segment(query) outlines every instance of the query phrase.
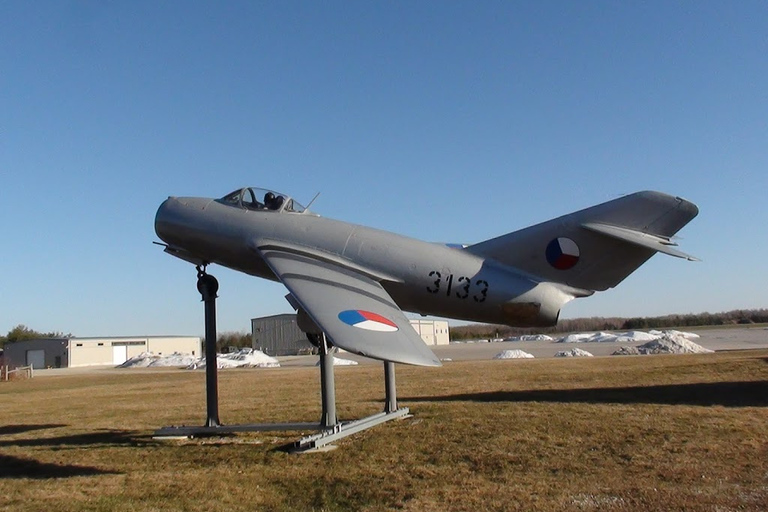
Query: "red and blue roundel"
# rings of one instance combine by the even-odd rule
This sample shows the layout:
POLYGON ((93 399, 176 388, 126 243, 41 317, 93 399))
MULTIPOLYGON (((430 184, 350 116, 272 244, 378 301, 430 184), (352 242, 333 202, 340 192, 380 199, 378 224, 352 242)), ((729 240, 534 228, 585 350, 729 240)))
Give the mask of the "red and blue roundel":
POLYGON ((352 326, 367 330, 385 332, 393 332, 399 330, 396 324, 388 319, 378 314, 372 312, 361 310, 347 310, 339 313, 338 318, 345 323, 352 326))
POLYGON ((580 251, 578 245, 571 239, 563 237, 559 237, 551 241, 546 248, 546 259, 553 267, 559 270, 568 270, 575 266, 579 261, 580 251))

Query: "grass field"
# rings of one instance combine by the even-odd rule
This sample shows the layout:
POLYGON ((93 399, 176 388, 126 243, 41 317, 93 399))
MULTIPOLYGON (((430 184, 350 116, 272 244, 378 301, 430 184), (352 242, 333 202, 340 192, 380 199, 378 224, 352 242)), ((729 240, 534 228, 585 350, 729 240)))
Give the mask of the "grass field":
MULTIPOLYGON (((69 375, 0 383, 0 511, 61 511, 404 510, 408 511, 559 510, 768 510, 768 350, 683 356, 455 362, 438 369, 398 367, 398 398, 416 415, 410 419, 386 424, 342 441, 334 452, 294 456, 279 449, 298 434, 250 434, 231 437, 158 442, 150 437, 155 428, 167 424, 201 424, 205 412, 203 372, 182 371, 116 370, 107 374, 69 375)), ((318 371, 310 368, 228 370, 220 373, 221 418, 226 424, 266 421, 316 421, 319 416, 318 371)), ((338 413, 344 419, 376 413, 383 407, 383 371, 379 366, 336 367, 338 413)))

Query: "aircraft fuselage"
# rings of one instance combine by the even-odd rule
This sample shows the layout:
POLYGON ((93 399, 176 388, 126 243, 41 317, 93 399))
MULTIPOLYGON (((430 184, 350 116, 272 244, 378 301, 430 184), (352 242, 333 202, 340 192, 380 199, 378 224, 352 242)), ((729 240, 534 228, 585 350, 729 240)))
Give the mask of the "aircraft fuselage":
POLYGON ((317 216, 308 212, 300 213, 239 208, 211 198, 171 198, 161 204, 156 217, 157 235, 172 248, 183 252, 193 261, 218 264, 265 279, 278 280, 257 249, 273 242, 300 254, 311 254, 313 258, 327 261, 369 276, 379 282, 400 308, 405 311, 466 320, 520 326, 547 326, 556 324, 561 306, 574 297, 560 285, 544 282, 499 262, 440 244, 426 242, 389 232, 317 216))

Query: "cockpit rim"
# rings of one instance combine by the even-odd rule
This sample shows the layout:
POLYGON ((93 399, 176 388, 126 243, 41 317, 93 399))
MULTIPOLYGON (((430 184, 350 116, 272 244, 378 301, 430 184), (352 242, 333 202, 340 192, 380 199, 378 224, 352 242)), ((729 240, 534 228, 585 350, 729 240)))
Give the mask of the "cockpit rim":
POLYGON ((291 196, 269 189, 258 187, 241 187, 216 200, 225 204, 239 207, 246 210, 268 212, 272 211, 299 214, 311 213, 306 207, 294 200, 291 196))

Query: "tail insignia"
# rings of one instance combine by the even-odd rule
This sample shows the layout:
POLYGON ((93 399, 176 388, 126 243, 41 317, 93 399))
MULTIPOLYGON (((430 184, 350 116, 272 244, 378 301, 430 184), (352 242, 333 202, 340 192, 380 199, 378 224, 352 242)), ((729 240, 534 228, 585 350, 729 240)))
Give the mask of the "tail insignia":
POLYGON ((572 268, 579 262, 580 251, 578 245, 571 239, 563 237, 559 237, 551 241, 546 248, 546 258, 550 265, 559 270, 567 270, 572 268))

